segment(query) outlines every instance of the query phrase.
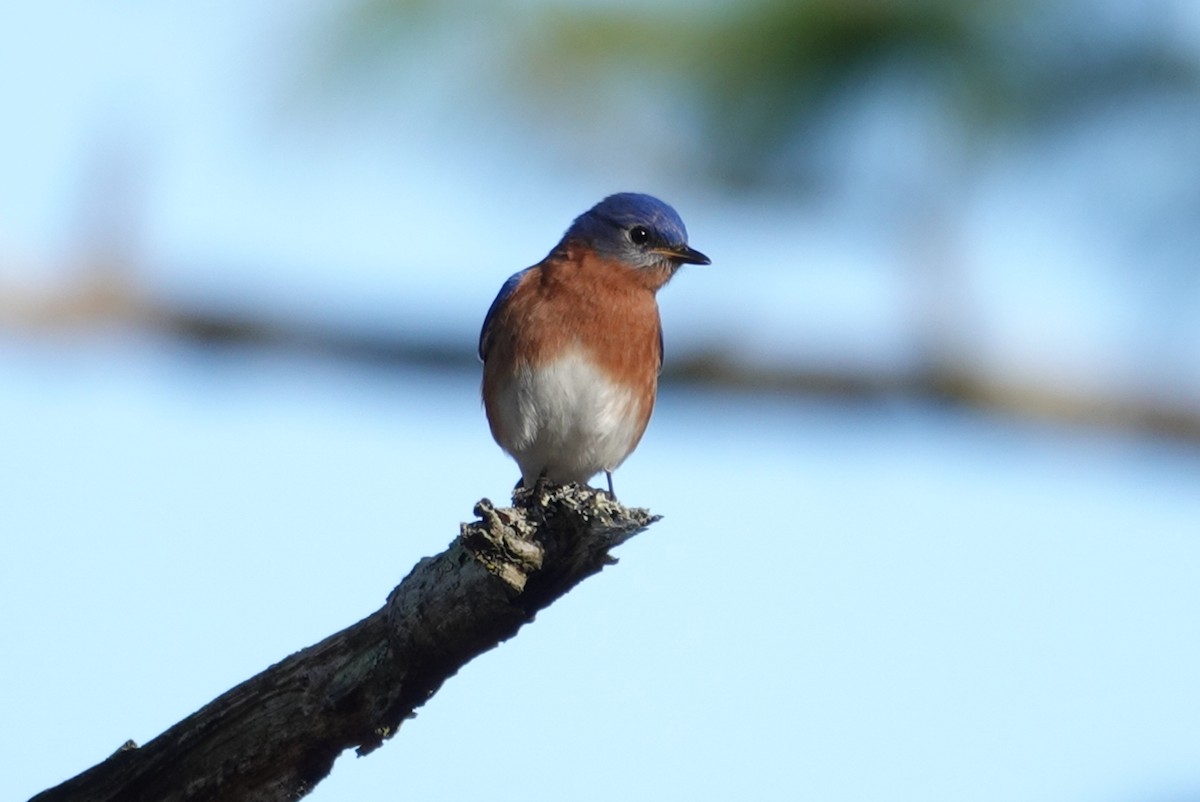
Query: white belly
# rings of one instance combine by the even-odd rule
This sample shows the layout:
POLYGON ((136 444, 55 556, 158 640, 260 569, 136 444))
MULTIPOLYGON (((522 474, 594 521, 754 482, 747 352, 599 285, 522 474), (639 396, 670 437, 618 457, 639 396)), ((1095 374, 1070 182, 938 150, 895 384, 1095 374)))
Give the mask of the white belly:
POLYGON ((547 479, 556 483, 585 482, 598 472, 614 470, 635 447, 641 431, 641 411, 634 393, 610 380, 577 348, 541 368, 518 371, 502 390, 497 408, 507 442, 500 443, 518 462, 527 486, 544 473, 547 479))

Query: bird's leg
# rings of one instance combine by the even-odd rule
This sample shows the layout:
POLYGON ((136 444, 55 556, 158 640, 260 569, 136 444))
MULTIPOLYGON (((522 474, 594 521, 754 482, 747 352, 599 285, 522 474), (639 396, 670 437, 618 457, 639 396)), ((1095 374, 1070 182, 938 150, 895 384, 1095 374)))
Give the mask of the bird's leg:
POLYGON ((606 470, 605 473, 607 481, 608 488, 608 492, 611 498, 615 501, 616 499, 615 493, 613 488, 613 484, 612 475, 611 471, 606 470))
POLYGON ((513 489, 514 502, 518 496, 531 499, 536 498, 544 494, 548 484, 544 470, 532 483, 527 483, 523 476, 519 478, 513 489))

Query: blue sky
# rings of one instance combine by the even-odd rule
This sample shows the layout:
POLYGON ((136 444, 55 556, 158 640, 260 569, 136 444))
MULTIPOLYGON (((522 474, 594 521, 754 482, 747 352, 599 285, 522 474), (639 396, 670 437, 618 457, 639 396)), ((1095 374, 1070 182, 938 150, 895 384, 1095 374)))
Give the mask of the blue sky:
MULTIPOLYGON (((389 744, 366 759, 343 758, 312 800, 403 794, 426 798, 613 799, 1171 799, 1200 794, 1200 651, 1192 634, 1200 596, 1200 455, 1184 446, 898 403, 850 404, 666 391, 642 446, 615 477, 622 498, 666 517, 620 552, 621 564, 579 587, 514 640, 466 667, 389 744), (536 744, 533 774, 514 774, 512 757, 536 744)), ((720 342, 747 362, 903 368, 913 355, 906 232, 893 212, 938 162, 935 118, 904 93, 845 112, 845 183, 818 203, 719 196, 670 164, 590 162, 522 136, 520 123, 465 113, 453 64, 433 63, 425 89, 374 118, 310 119, 287 99, 323 7, 284 19, 270 2, 101 6, 64 0, 0 9, 1 98, 13 121, 0 135, 0 283, 49 287, 70 277, 87 249, 87 183, 110 148, 128 155, 132 252, 149 290, 166 296, 454 338, 469 353, 486 307, 506 275, 541 258, 575 215, 611 190, 646 189, 673 201, 714 266, 684 271, 661 296, 669 356, 720 342)), ((504 498, 517 472, 487 435, 474 374, 371 370, 254 352, 209 354, 120 330, 39 335, 0 327, 0 603, 11 657, 3 667, 0 798, 23 799, 100 761, 129 737, 143 743, 242 679, 374 611, 415 561, 446 546, 478 497, 504 498)), ((1187 222, 1188 172, 1176 156, 1195 117, 1159 106, 1106 126, 987 150, 952 222, 967 274, 968 349, 1001 375, 1056 377, 1104 390, 1195 397, 1200 388, 1200 301, 1188 279, 1196 228, 1145 229, 1165 197, 1187 222)), ((1167 4, 1182 38, 1200 32, 1185 4, 1167 4)))
MULTIPOLYGON (((1196 793, 1200 652, 1191 636, 1200 557, 1196 454, 1170 446, 1045 429, 911 407, 859 408, 671 392, 664 395, 645 443, 615 477, 622 497, 666 515, 661 523, 620 551, 621 564, 584 584, 511 641, 467 667, 382 749, 365 759, 344 758, 311 798, 341 799, 401 790, 426 797, 474 795, 527 799, 691 796, 696 798, 1119 799, 1196 793), (513 774, 513 755, 535 743, 536 771, 513 774)), ((488 441, 470 375, 380 374, 254 355, 221 358, 122 339, 99 347, 5 346, 0 365, 13 382, 0 416, 23 424, 6 433, 6 551, 1 598, 12 651, 3 703, 5 750, 21 757, 2 778, 6 797, 22 798, 98 761, 129 737, 143 743, 233 684, 374 610, 417 558, 444 548, 478 496, 503 498, 515 469, 488 441)))

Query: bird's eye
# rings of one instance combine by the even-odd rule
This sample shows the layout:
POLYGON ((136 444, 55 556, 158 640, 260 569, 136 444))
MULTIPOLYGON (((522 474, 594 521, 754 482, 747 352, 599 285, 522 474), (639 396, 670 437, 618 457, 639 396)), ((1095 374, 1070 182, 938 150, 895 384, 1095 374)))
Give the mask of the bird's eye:
POLYGON ((630 229, 629 234, 630 240, 637 245, 642 245, 649 241, 650 237, 650 232, 644 227, 640 226, 636 226, 630 229))

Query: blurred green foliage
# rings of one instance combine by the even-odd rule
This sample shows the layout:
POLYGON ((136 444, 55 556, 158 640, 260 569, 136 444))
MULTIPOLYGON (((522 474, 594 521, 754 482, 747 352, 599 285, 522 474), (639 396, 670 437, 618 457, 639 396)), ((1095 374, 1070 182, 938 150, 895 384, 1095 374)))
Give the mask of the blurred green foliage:
MULTIPOLYGON (((1169 24, 1132 25, 1120 36, 1103 20, 1104 6, 1069 0, 779 0, 655 4, 539 2, 496 4, 467 0, 434 4, 425 0, 352 0, 337 13, 330 67, 357 83, 369 78, 382 63, 399 63, 410 74, 424 68, 404 59, 423 44, 459 36, 464 26, 478 33, 484 68, 472 79, 475 85, 498 85, 553 124, 587 126, 602 116, 619 119, 626 104, 654 98, 695 132, 696 159, 718 182, 742 186, 767 186, 789 178, 788 160, 795 157, 793 144, 843 99, 886 72, 901 73, 933 93, 971 135, 1027 124, 1046 124, 1146 93, 1181 92, 1200 96, 1200 60, 1168 40, 1169 24)), ((1145 19, 1152 23, 1163 6, 1146 6, 1145 19)))

